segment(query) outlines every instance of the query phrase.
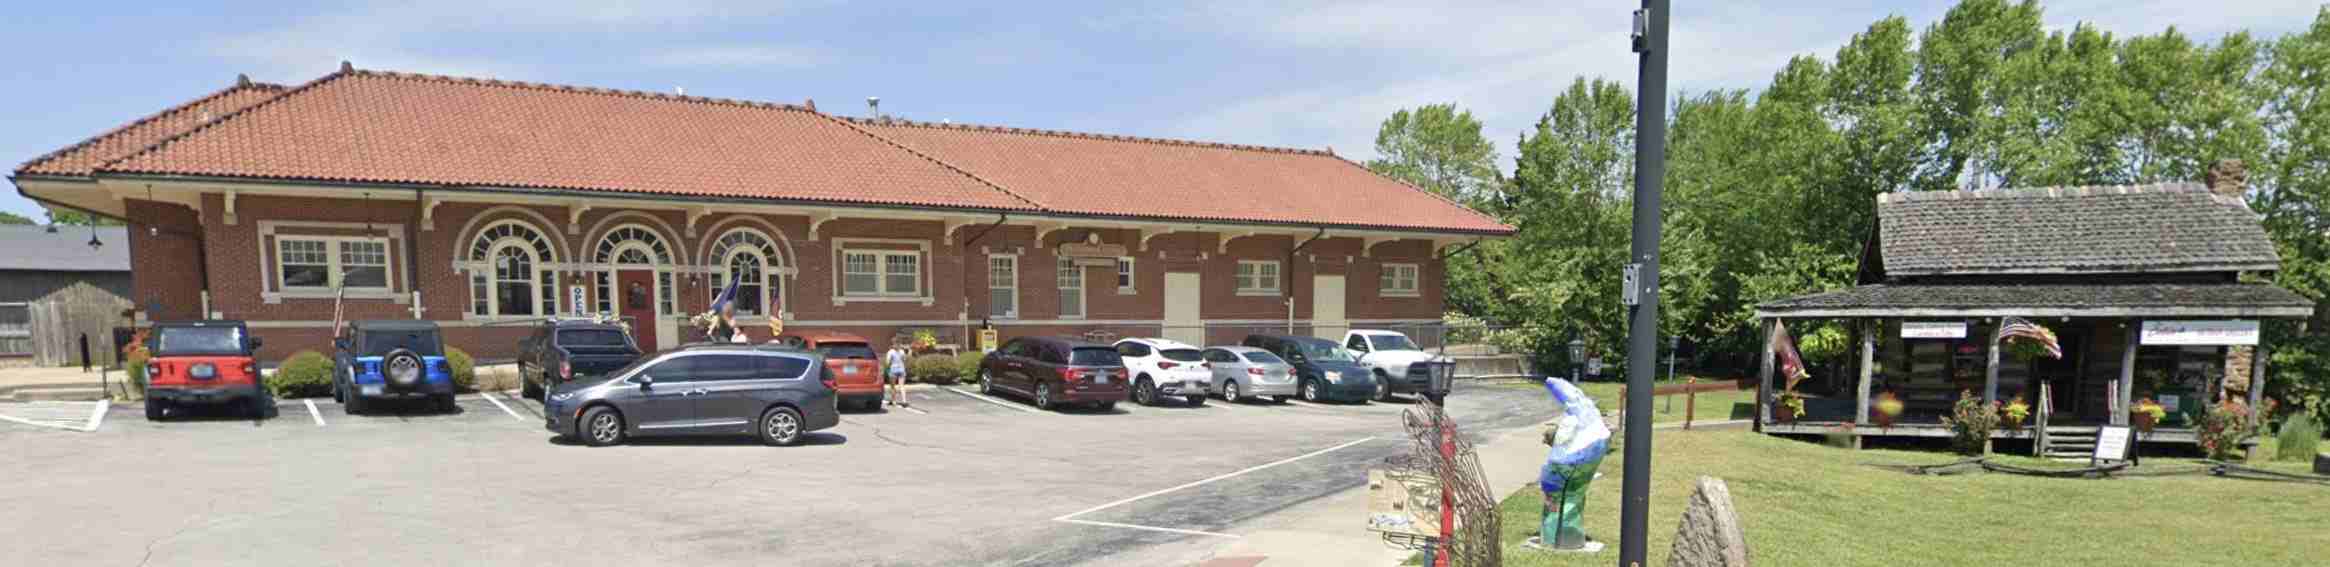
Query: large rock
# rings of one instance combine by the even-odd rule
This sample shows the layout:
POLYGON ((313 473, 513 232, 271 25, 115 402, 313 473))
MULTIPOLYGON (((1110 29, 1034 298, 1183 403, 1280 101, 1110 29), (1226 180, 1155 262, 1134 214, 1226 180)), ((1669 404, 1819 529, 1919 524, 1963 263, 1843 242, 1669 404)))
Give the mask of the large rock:
POLYGON ((1680 521, 1668 563, 1668 567, 1747 567, 1749 555, 1741 524, 1725 483, 1717 478, 1701 476, 1680 521))
POLYGON ((2314 461, 2314 472, 2320 474, 2330 475, 2330 453, 2318 453, 2314 461))

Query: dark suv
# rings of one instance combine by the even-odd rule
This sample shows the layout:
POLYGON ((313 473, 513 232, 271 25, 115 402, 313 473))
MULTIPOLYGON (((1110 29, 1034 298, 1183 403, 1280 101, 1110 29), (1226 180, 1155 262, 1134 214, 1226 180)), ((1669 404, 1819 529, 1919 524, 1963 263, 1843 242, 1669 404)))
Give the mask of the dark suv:
POLYGON ((156 323, 147 344, 151 357, 146 366, 146 388, 145 413, 149 420, 161 420, 169 409, 182 404, 242 404, 255 417, 263 417, 272 404, 267 398, 253 357, 262 342, 249 334, 243 322, 227 320, 156 323))
POLYGON ((627 330, 618 324, 584 320, 554 320, 542 322, 531 335, 521 341, 517 353, 517 366, 522 384, 521 396, 534 399, 560 384, 600 376, 633 363, 642 354, 627 330))
POLYGON ((770 445, 795 445, 807 432, 834 427, 839 422, 833 378, 817 353, 778 345, 700 345, 649 355, 600 379, 575 381, 555 387, 545 398, 546 428, 557 434, 577 438, 591 446, 615 445, 634 435, 718 435, 751 434, 770 445))
POLYGON ((454 386, 436 322, 422 320, 380 320, 351 322, 344 335, 334 340, 334 396, 349 414, 363 414, 377 398, 427 398, 437 411, 451 412, 455 409, 454 386))
POLYGON ((983 358, 979 370, 981 392, 992 395, 1002 391, 1030 397, 1039 408, 1050 410, 1062 404, 1088 404, 1103 410, 1112 409, 1115 404, 1128 398, 1127 374, 1118 351, 1109 345, 1066 338, 1021 337, 1012 339, 983 358))
POLYGON ((1278 356, 1294 367, 1298 380, 1298 392, 1302 399, 1309 402, 1336 401, 1362 402, 1374 396, 1376 388, 1371 370, 1357 361, 1355 356, 1335 341, 1313 337, 1289 335, 1248 335, 1242 345, 1264 349, 1278 356))

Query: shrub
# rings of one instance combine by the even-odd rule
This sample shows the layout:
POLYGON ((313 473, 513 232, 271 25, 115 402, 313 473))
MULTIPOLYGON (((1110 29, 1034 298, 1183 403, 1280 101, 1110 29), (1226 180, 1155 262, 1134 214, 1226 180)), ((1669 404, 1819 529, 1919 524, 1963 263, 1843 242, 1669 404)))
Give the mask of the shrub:
POLYGON ((445 358, 451 378, 457 390, 464 391, 474 390, 476 385, 476 372, 474 360, 469 354, 459 348, 445 347, 445 358))
POLYGON ((2200 445, 2209 458, 2219 460, 2229 459, 2239 447, 2239 442, 2249 436, 2253 427, 2253 414, 2245 404, 2237 400, 2227 399, 2214 406, 2207 408, 2200 418, 2196 432, 2200 445))
POLYGON ((973 351, 956 354, 954 359, 958 367, 959 379, 966 383, 977 383, 980 367, 985 357, 985 353, 973 351))
POLYGON ((1952 414, 1943 418, 1953 432, 1952 447, 1962 454, 1977 455, 1985 451, 1992 432, 1997 428, 2001 420, 1998 405, 1994 402, 1986 403, 1969 390, 1963 390, 1959 399, 1953 406, 1952 414))
POLYGON ((2299 411, 2294 413, 2282 423, 2277 438, 2276 460, 2291 461, 2307 461, 2317 454, 2323 435, 2322 425, 2309 411, 2299 411))
POLYGON ((956 383, 961 377, 961 369, 954 357, 943 354, 926 354, 913 357, 908 362, 908 374, 910 379, 918 382, 943 385, 956 383))
POLYGON ((331 394, 333 362, 322 354, 312 350, 304 350, 295 353, 284 360, 274 372, 265 376, 263 380, 270 394, 277 398, 289 398, 327 396, 331 394))
POLYGON ((124 363, 124 371, 128 374, 123 378, 126 385, 133 398, 142 398, 145 392, 147 381, 146 369, 150 356, 143 347, 130 350, 124 363))
POLYGON ((2019 429, 2024 422, 2031 414, 2032 406, 2019 395, 2000 408, 2003 425, 2009 429, 2019 429))

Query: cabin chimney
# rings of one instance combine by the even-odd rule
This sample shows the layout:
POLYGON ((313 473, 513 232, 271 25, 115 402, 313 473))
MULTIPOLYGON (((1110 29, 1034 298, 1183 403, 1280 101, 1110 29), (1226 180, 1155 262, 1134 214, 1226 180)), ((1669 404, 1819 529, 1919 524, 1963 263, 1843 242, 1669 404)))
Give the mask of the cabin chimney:
POLYGON ((2237 199, 2244 198, 2246 191, 2248 174, 2242 161, 2237 159, 2224 159, 2213 164, 2206 173, 2205 179, 2209 189, 2213 194, 2237 199))

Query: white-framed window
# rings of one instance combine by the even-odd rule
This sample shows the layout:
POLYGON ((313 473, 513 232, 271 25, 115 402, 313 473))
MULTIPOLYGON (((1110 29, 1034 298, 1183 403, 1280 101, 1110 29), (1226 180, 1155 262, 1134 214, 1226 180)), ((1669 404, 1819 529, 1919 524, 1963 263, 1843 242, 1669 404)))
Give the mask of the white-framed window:
POLYGON ((1116 262, 1115 280, 1118 294, 1136 294, 1135 261, 1133 257, 1117 257, 1116 262))
POLYGON ((1386 263, 1381 266, 1379 281, 1381 295, 1386 296, 1412 297, 1420 294, 1419 282, 1420 266, 1416 264, 1386 263))
POLYGON ((848 250, 843 252, 843 296, 856 296, 918 297, 921 293, 920 282, 921 253, 914 251, 865 250, 848 250))
POLYGON ((783 310, 783 283, 780 273, 783 260, 771 240, 757 230, 738 228, 729 231, 716 241, 711 250, 710 263, 721 268, 711 273, 708 299, 716 299, 732 280, 736 283, 735 313, 740 316, 780 316, 783 310))
POLYGON ((390 284, 387 240, 381 238, 343 237, 277 236, 276 241, 276 270, 278 287, 285 291, 321 291, 342 288, 352 291, 389 292, 390 284))
POLYGON ((1018 317, 1017 302, 1017 257, 1010 255, 989 255, 988 260, 989 305, 988 312, 991 317, 1007 319, 1018 317))
POLYGON ((556 248, 544 234, 528 223, 514 219, 494 222, 479 230, 469 243, 467 254, 470 290, 472 295, 470 315, 490 317, 504 316, 523 317, 554 314, 558 308, 558 273, 549 267, 558 260, 556 248))
POLYGON ((1238 295, 1279 295, 1281 291, 1280 262, 1270 261, 1240 260, 1237 264, 1235 290, 1238 295))
POLYGON ((1085 271, 1072 259, 1059 259, 1057 263, 1056 282, 1060 297, 1060 318, 1083 318, 1086 313, 1084 287, 1085 271))

